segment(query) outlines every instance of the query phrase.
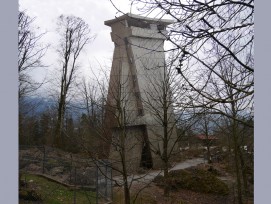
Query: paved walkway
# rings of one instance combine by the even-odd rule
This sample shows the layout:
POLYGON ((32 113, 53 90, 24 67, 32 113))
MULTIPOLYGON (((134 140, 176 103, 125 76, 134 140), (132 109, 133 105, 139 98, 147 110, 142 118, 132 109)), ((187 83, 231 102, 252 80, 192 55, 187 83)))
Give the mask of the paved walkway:
MULTIPOLYGON (((148 184, 149 183, 157 176, 159 175, 163 175, 163 171, 161 170, 152 170, 144 174, 136 175, 132 175, 128 177, 128 182, 130 183, 131 181, 135 182, 148 184)), ((197 165, 205 162, 203 158, 193 158, 195 159, 190 159, 176 164, 168 171, 183 169, 185 169, 193 166, 197 166, 197 165)), ((122 181, 122 176, 117 176, 112 178, 120 184, 124 181, 122 181)))

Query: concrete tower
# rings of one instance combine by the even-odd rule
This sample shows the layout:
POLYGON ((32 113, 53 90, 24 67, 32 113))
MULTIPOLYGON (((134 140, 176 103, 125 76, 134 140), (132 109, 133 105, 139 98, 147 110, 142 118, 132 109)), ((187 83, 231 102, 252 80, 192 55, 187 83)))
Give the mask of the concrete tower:
MULTIPOLYGON (((106 117, 105 115, 107 125, 110 126, 110 132, 112 144, 109 153, 109 157, 113 163, 120 161, 120 156, 118 152, 118 144, 125 144, 126 152, 126 162, 132 171, 142 167, 150 168, 153 167, 161 167, 163 163, 159 157, 157 151, 163 147, 163 143, 161 139, 163 135, 163 129, 162 125, 158 123, 153 114, 154 110, 150 111, 149 105, 157 106, 156 111, 162 111, 156 100, 155 94, 152 98, 148 97, 149 93, 158 94, 154 89, 159 89, 159 83, 163 83, 165 68, 164 43, 166 32, 166 26, 174 22, 173 21, 153 18, 147 18, 129 13, 112 20, 105 21, 105 25, 112 27, 111 38, 115 45, 112 66, 110 76, 107 104, 106 117)), ((172 142, 177 137, 175 128, 172 129, 171 134, 172 142)), ((168 115, 173 120, 174 120, 172 107, 170 107, 168 115)), ((174 144, 169 142, 169 146, 174 144)))

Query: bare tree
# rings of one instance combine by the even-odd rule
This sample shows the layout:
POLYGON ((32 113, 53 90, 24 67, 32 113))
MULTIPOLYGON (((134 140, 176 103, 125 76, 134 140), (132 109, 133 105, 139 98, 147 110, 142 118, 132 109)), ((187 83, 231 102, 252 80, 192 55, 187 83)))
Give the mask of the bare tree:
MULTIPOLYGON (((208 99, 206 104, 206 98, 199 94, 199 98, 193 98, 195 108, 201 108, 203 114, 216 114, 221 115, 228 129, 224 131, 227 132, 229 141, 232 145, 234 154, 233 159, 233 167, 236 177, 238 202, 243 204, 243 194, 247 195, 248 188, 246 174, 245 170, 247 166, 245 163, 243 154, 241 149, 244 145, 243 134, 240 130, 240 127, 253 128, 253 124, 249 121, 253 120, 253 108, 254 110, 253 94, 247 94, 254 91, 252 86, 247 86, 248 83, 253 83, 253 75, 244 70, 235 63, 225 56, 217 65, 216 69, 223 79, 213 76, 208 76, 208 82, 205 87, 205 90, 207 90, 212 94, 212 98, 220 99, 219 101, 208 99), (234 88, 229 82, 235 84, 234 88)), ((222 53, 214 45, 214 52, 216 52, 217 58, 222 57, 222 53)), ((202 79, 207 76, 202 75, 202 79)))
MULTIPOLYGON (((151 72, 150 70, 146 70, 145 76, 148 82, 148 87, 144 90, 143 101, 143 105, 147 113, 153 118, 153 122, 149 124, 153 130, 156 136, 159 145, 157 146, 154 144, 150 143, 150 147, 153 152, 160 157, 163 162, 163 170, 165 181, 168 182, 168 175, 170 167, 170 163, 174 155, 176 155, 179 151, 179 144, 185 133, 191 127, 195 120, 190 120, 195 116, 189 112, 186 108, 188 101, 186 97, 189 90, 184 85, 185 81, 181 79, 174 69, 171 68, 173 62, 169 60, 169 64, 162 67, 158 67, 151 72), (182 131, 177 134, 176 127, 182 127, 182 131)), ((169 187, 166 183, 164 190, 164 195, 169 197, 169 187)))
MULTIPOLYGON (((132 199, 130 190, 133 183, 141 179, 146 176, 146 174, 139 176, 134 176, 134 174, 138 169, 140 165, 140 154, 144 141, 142 133, 142 125, 135 124, 138 114, 137 106, 135 98, 136 98, 132 84, 133 76, 120 67, 118 63, 113 64, 109 80, 106 73, 104 78, 105 82, 99 79, 97 82, 99 88, 98 93, 102 96, 94 103, 101 109, 100 113, 105 114, 103 122, 96 125, 94 128, 96 132, 97 141, 100 141, 98 155, 91 150, 86 148, 86 146, 83 147, 91 156, 94 162, 99 162, 100 159, 109 159, 112 165, 113 172, 116 177, 112 179, 115 184, 123 189, 124 199, 124 203, 134 203, 140 193, 149 182, 137 192, 135 198, 132 199), (105 105, 102 99, 106 99, 107 99, 105 105), (105 87, 109 84, 109 88, 105 87)), ((89 108, 91 108, 91 104, 89 102, 89 108)), ((86 96, 85 92, 83 95, 86 96)))
POLYGON ((253 78, 254 66, 253 56, 254 36, 253 28, 254 24, 254 1, 229 1, 225 0, 219 1, 179 1, 157 0, 148 1, 142 0, 134 0, 133 2, 138 5, 138 10, 142 12, 149 12, 160 11, 161 16, 170 16, 177 21, 170 29, 168 40, 173 44, 173 48, 176 58, 179 62, 177 68, 179 72, 197 94, 206 99, 204 105, 209 105, 210 102, 217 103, 225 103, 231 101, 229 97, 214 97, 212 93, 213 90, 208 87, 210 80, 216 78, 217 82, 221 81, 228 84, 234 89, 244 93, 247 96, 252 96, 254 92, 253 90, 254 82, 253 78), (243 76, 248 80, 240 86, 238 82, 228 81, 223 77, 223 73, 219 71, 219 63, 226 60, 234 64, 234 72, 236 76, 243 73, 247 73, 243 76))
POLYGON ((130 99, 133 97, 133 92, 129 84, 131 79, 131 75, 125 75, 120 65, 116 65, 111 71, 108 92, 107 97, 104 127, 106 134, 105 141, 108 141, 110 154, 109 157, 112 163, 113 169, 121 175, 123 183, 117 183, 121 186, 123 186, 123 190, 125 199, 125 203, 131 203, 130 188, 132 184, 132 181, 129 182, 129 174, 131 171, 131 166, 129 166, 129 162, 136 158, 131 157, 131 153, 128 157, 128 153, 132 151, 138 143, 139 138, 133 138, 129 134, 129 126, 133 125, 134 120, 135 120, 133 112, 134 112, 134 101, 130 99))
POLYGON ((60 43, 57 51, 61 60, 61 72, 60 87, 58 103, 58 114, 55 135, 55 142, 58 147, 62 146, 61 145, 62 133, 64 118, 66 107, 66 101, 71 88, 75 82, 76 77, 79 66, 78 61, 80 54, 83 49, 89 42, 95 38, 95 36, 90 36, 90 29, 88 25, 81 18, 73 16, 65 16, 61 15, 58 19, 58 26, 57 30, 60 35, 60 43))
POLYGON ((30 134, 26 131, 34 127, 29 121, 33 120, 34 114, 35 116, 35 111, 40 104, 37 100, 33 101, 28 96, 33 96, 36 92, 43 84, 45 82, 39 82, 35 81, 32 77, 33 71, 44 67, 42 60, 43 56, 44 56, 49 45, 43 45, 41 42, 42 38, 46 33, 39 33, 39 28, 34 25, 35 18, 32 18, 27 15, 25 11, 20 11, 18 17, 18 65, 19 85, 18 89, 19 105, 19 134, 20 144, 26 143, 30 134))
POLYGON ((104 91, 99 89, 105 86, 102 83, 102 79, 96 81, 90 78, 87 82, 87 79, 83 77, 81 82, 79 86, 79 91, 77 92, 78 100, 76 108, 80 114, 77 134, 75 138, 71 138, 73 144, 77 144, 81 151, 87 152, 92 157, 96 158, 99 153, 100 145, 102 140, 100 136, 101 134, 102 125, 104 117, 104 101, 103 99, 104 95, 104 91))
POLYGON ((158 14, 161 18, 165 16, 172 17, 176 22, 169 29, 170 31, 167 40, 172 43, 172 50, 175 56, 175 66, 179 73, 189 86, 191 93, 189 93, 190 100, 189 104, 191 108, 204 108, 208 113, 219 114, 224 116, 232 121, 233 126, 231 138, 235 140, 235 169, 237 174, 238 194, 238 204, 243 203, 240 175, 238 168, 239 162, 239 138, 236 130, 239 123, 251 128, 254 124, 248 123, 248 118, 252 116, 251 108, 253 111, 254 79, 254 49, 254 1, 244 0, 233 1, 229 0, 213 1, 215 0, 200 1, 194 0, 190 1, 146 0, 133 0, 133 5, 136 5, 139 12, 144 15, 158 14), (247 117, 242 116, 244 113, 247 117))
POLYGON ((203 145, 206 146, 206 157, 209 164, 212 163, 211 154, 211 147, 213 144, 213 140, 217 139, 213 136, 213 134, 212 133, 215 127, 214 119, 215 121, 215 119, 213 115, 205 113, 207 112, 203 110, 203 111, 199 113, 197 122, 195 124, 194 130, 204 136, 202 139, 203 141, 203 145))
POLYGON ((28 16, 24 11, 20 11, 18 17, 18 62, 19 84, 19 100, 24 96, 31 94, 39 88, 43 84, 38 82, 37 82, 31 78, 31 72, 35 69, 39 68, 44 67, 41 60, 44 55, 48 47, 48 45, 43 46, 41 42, 41 38, 43 37, 45 33, 37 34, 38 27, 36 29, 33 25, 35 19, 28 16))
POLYGON ((81 90, 84 107, 85 110, 87 110, 87 114, 89 122, 93 124, 92 125, 93 127, 98 120, 102 121, 101 120, 101 118, 98 118, 98 114, 99 115, 97 112, 99 111, 101 93, 99 93, 98 84, 94 81, 92 80, 87 82, 85 77, 82 80, 80 91, 81 90))
MULTIPOLYGON (((243 135, 240 131, 240 127, 244 126, 248 128, 254 127, 249 124, 249 120, 253 119, 253 107, 254 105, 253 100, 253 96, 248 96, 243 92, 235 89, 230 86, 225 82, 224 85, 218 86, 217 84, 215 85, 216 89, 215 93, 218 95, 218 93, 229 97, 230 102, 221 104, 220 108, 217 108, 217 113, 223 111, 227 117, 230 132, 228 133, 232 142, 234 151, 234 164, 237 182, 237 187, 238 193, 239 203, 242 203, 242 198, 243 188, 246 194, 247 188, 247 180, 246 176, 244 159, 243 154, 241 149, 244 145, 243 135), (243 176, 243 183, 241 180, 243 176)), ((245 71, 236 76, 234 64, 229 63, 229 60, 220 64, 220 68, 223 73, 224 78, 228 80, 233 82, 238 81, 238 86, 246 86, 247 80, 245 71)))

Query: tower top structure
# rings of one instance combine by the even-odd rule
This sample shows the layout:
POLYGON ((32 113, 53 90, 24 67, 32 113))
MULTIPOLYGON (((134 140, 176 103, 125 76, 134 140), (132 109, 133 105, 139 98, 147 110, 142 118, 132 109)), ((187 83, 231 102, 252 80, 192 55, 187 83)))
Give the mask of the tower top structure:
MULTIPOLYGON (((113 19, 105 21, 104 24, 108 26, 111 26, 116 23, 122 21, 126 21, 127 25, 127 27, 134 26, 134 27, 149 28, 151 29, 151 25, 154 24, 162 26, 161 28, 164 28, 168 25, 174 23, 174 20, 165 19, 155 18, 144 17, 142 16, 130 13, 128 13, 118 17, 117 17, 113 19)), ((160 29, 162 30, 164 29, 160 29)))
POLYGON ((166 27, 170 24, 174 23, 174 20, 155 18, 144 17, 142 16, 129 13, 128 13, 114 19, 108 20, 103 23, 108 26, 112 28, 111 37, 112 41, 118 44, 119 45, 123 44, 123 40, 127 37, 139 37, 140 39, 144 38, 151 39, 158 39, 165 40, 167 34, 166 27))

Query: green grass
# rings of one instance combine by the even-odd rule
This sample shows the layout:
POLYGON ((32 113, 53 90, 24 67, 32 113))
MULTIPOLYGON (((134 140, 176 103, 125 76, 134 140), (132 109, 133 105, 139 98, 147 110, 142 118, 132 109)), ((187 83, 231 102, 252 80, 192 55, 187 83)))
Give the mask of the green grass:
MULTIPOLYGON (((149 195, 143 194, 141 195, 139 195, 136 200, 134 204, 157 204, 157 201, 149 195)), ((114 192, 113 196, 113 200, 112 204, 124 204, 124 200, 125 200, 123 191, 117 191, 119 192, 114 192)), ((135 198, 135 196, 132 192, 131 195, 131 202, 132 204, 135 198)))
POLYGON ((82 204, 95 203, 96 201, 96 193, 89 190, 82 190, 76 189, 78 190, 71 189, 56 182, 52 181, 40 176, 34 175, 24 174, 26 175, 22 175, 21 179, 26 179, 27 185, 27 187, 22 187, 20 192, 22 196, 23 194, 27 197, 29 197, 29 193, 26 192, 35 192, 35 196, 36 195, 42 199, 42 203, 49 204, 65 204, 74 203, 74 196, 76 193, 76 203, 78 204, 82 204))

